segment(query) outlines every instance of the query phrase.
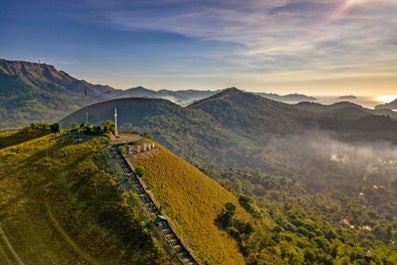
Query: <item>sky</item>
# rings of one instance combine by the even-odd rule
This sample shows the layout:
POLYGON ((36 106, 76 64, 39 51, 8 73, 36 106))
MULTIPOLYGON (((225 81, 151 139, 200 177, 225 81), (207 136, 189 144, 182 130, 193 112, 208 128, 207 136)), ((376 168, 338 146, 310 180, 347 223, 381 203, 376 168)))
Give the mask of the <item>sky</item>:
POLYGON ((270 92, 282 94, 297 93, 312 95, 397 95, 397 0, 312 0, 306 1, 294 0, 200 0, 81 0, 77 1, 43 0, 15 0, 0 2, 0 58, 49 63, 79 79, 123 89, 140 86, 155 90, 163 89, 178 90, 185 89, 214 90, 233 86, 247 91, 270 92))

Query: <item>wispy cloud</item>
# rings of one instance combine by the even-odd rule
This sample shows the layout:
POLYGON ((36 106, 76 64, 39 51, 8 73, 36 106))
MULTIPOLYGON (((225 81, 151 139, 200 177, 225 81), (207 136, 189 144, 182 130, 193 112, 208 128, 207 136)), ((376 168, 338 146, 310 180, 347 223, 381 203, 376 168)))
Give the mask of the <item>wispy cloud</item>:
POLYGON ((397 0, 246 0, 200 0, 104 0, 56 1, 50 5, 45 0, 28 2, 30 12, 23 11, 19 4, 8 3, 0 20, 8 23, 0 23, 0 30, 6 41, 1 40, 2 52, 7 48, 17 54, 26 51, 28 55, 41 49, 44 55, 51 49, 55 55, 65 55, 65 60, 83 60, 96 65, 117 62, 117 69, 131 69, 139 74, 143 72, 153 77, 161 75, 176 79, 181 76, 187 83, 189 74, 195 82, 207 74, 209 81, 217 84, 213 77, 215 71, 221 83, 231 75, 238 82, 246 84, 253 80, 261 80, 256 83, 265 85, 267 80, 277 80, 288 81, 308 79, 322 79, 351 76, 396 76, 397 70, 397 16, 397 0), (25 49, 17 38, 27 32, 31 36, 31 50, 25 49), (18 20, 13 14, 25 12, 18 20), (130 63, 133 59, 140 60, 139 64, 130 63), (165 67, 159 69, 154 67, 161 64, 165 67), (40 36, 36 44, 32 42, 40 36), (16 39, 14 43, 7 41, 16 39), (44 48, 46 43, 52 44, 44 48))
POLYGON ((178 33, 188 37, 206 40, 222 41, 239 44, 238 48, 226 51, 228 56, 238 56, 241 62, 251 60, 267 62, 271 61, 277 70, 278 65, 288 66, 287 57, 291 66, 295 63, 308 68, 314 66, 310 63, 318 60, 308 60, 307 57, 320 57, 324 65, 328 63, 331 68, 337 65, 351 65, 368 58, 376 58, 390 56, 390 61, 396 62, 397 46, 396 36, 393 32, 397 27, 395 15, 397 11, 397 1, 362 1, 355 0, 305 1, 240 1, 178 1, 159 1, 132 2, 126 1, 94 1, 95 13, 101 15, 98 19, 122 30, 130 30, 143 29, 178 33))

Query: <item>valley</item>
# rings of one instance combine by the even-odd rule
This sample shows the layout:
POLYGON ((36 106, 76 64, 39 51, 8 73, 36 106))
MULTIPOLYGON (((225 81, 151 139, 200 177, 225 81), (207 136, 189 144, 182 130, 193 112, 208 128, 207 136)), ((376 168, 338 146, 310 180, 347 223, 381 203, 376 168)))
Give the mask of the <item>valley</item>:
MULTIPOLYGON (((345 254, 335 252, 337 248, 343 246, 353 252, 360 253, 354 260, 370 260, 386 254, 382 245, 393 248, 396 231, 394 222, 397 211, 393 203, 395 199, 396 121, 389 117, 372 115, 362 108, 349 104, 337 104, 333 106, 315 106, 322 111, 313 111, 272 101, 233 88, 184 108, 162 100, 134 99, 115 100, 88 107, 91 119, 95 122, 111 118, 112 108, 117 107, 122 129, 149 132, 157 140, 198 167, 203 172, 211 176, 228 189, 251 198, 262 211, 263 216, 258 233, 243 244, 258 253, 263 253, 261 258, 251 258, 253 264, 264 257, 276 257, 268 252, 286 239, 272 239, 268 237, 282 234, 294 242, 280 252, 291 250, 292 245, 304 242, 294 250, 301 259, 297 264, 302 264, 305 259, 305 253, 309 251, 313 261, 325 263, 335 259, 346 260, 345 254), (366 247, 372 249, 375 256, 369 257, 365 252, 366 247), (268 247, 264 248, 258 246, 264 244, 268 247), (318 243, 313 244, 314 237, 318 243), (308 228, 302 231, 301 226, 308 228)), ((83 113, 77 112, 61 121, 66 127, 69 120, 82 120, 83 113)), ((289 263, 289 258, 280 254, 283 258, 278 260, 275 264, 289 263)), ((253 253, 248 252, 246 259, 253 253)))
MULTIPOLYGON (((137 260, 161 261, 161 264, 178 264, 173 249, 165 246, 160 232, 156 232, 157 227, 168 231, 159 223, 154 223, 159 210, 172 224, 172 228, 198 259, 198 264, 254 264, 258 263, 281 264, 308 264, 312 262, 329 263, 333 261, 350 263, 382 260, 387 264, 393 264, 397 254, 393 245, 395 233, 393 203, 395 186, 381 185, 387 182, 394 183, 394 179, 375 179, 367 175, 366 179, 340 179, 335 162, 349 163, 346 157, 357 153, 349 145, 327 148, 333 156, 321 158, 321 153, 316 146, 310 147, 323 172, 317 170, 312 179, 304 179, 310 176, 306 171, 298 171, 294 174, 269 174, 258 168, 212 168, 207 169, 195 167, 173 154, 158 143, 149 151, 128 155, 129 146, 136 152, 136 144, 152 143, 151 138, 130 137, 134 142, 128 141, 124 153, 133 168, 143 167, 145 171, 141 178, 152 200, 140 195, 140 186, 133 188, 136 182, 125 177, 132 172, 123 170, 112 161, 111 154, 105 149, 110 147, 108 139, 69 132, 63 135, 51 134, 18 143, 10 141, 9 134, 1 140, 2 165, 1 176, 2 197, 2 228, 6 236, 2 240, 3 258, 12 262, 19 259, 25 263, 40 260, 45 263, 61 259, 69 264, 76 260, 83 264, 114 264, 127 263, 130 257, 112 249, 103 256, 100 251, 105 244, 116 244, 117 240, 131 240, 124 232, 120 234, 119 226, 133 229, 131 236, 144 232, 147 243, 161 249, 150 249, 137 260), (236 208, 226 225, 219 223, 228 203, 236 208), (137 227, 123 219, 129 215, 117 213, 122 209, 132 213, 141 224, 137 227), (38 256, 35 248, 26 251, 23 246, 34 243, 46 256, 38 256), (113 235, 111 239, 98 241, 98 235, 113 235), (63 246, 64 252, 53 252, 52 247, 63 246), (12 161, 18 161, 18 167, 6 167, 12 161), (34 167, 30 174, 26 174, 26 164, 34 167), (32 221, 27 225, 19 219, 28 217, 32 221), (91 168, 96 163, 102 170, 91 168), (15 188, 11 193, 7 188, 11 185, 15 188), (201 172, 219 181, 222 186, 201 172), (335 174, 322 177, 325 172, 335 174), (81 219, 88 215, 88 222, 81 219), (116 211, 111 210, 115 207, 122 207, 116 211), (157 209, 150 210, 154 203, 157 209), (148 210, 144 210, 145 204, 149 206, 148 210), (92 239, 88 241, 81 234, 92 239), (323 164, 328 159, 329 165, 323 164), (51 241, 43 240, 50 237, 51 241)), ((281 150, 298 139, 281 137, 281 142, 272 144, 281 150)), ((306 156, 298 168, 314 169, 313 165, 303 165, 313 159, 306 156)), ((373 171, 374 176, 381 176, 388 170, 384 172, 373 171)), ((338 144, 335 140, 323 139, 326 143, 338 144)), ((354 177, 353 171, 341 171, 354 177)), ((38 133, 32 128, 24 132, 38 133)), ((124 145, 122 140, 116 140, 120 146, 124 145)), ((379 155, 373 146, 374 157, 379 155)), ((304 149, 295 144, 297 150, 304 149)), ((300 139, 302 145, 309 145, 300 139)), ((387 151, 384 146, 379 150, 387 151)))
POLYGON ((225 1, 154 0, 86 0, 80 1, 17 0, 0 3, 0 265, 397 265, 397 0, 271 0, 225 1))
MULTIPOLYGON (((59 92, 62 97, 51 101, 69 106, 65 98, 74 102, 78 111, 55 119, 53 124, 36 121, 25 127, 0 133, 0 168, 1 220, 0 257, 8 263, 123 264, 394 264, 397 259, 397 207, 395 203, 397 191, 396 179, 397 161, 397 122, 394 113, 389 110, 372 110, 347 102, 325 105, 309 102, 290 105, 234 88, 230 88, 211 93, 189 105, 182 106, 161 98, 145 98, 153 93, 141 87, 134 91, 141 93, 140 97, 113 98, 118 92, 108 87, 98 87, 85 84, 78 88, 73 78, 48 66, 13 64, 4 70, 14 74, 14 87, 22 96, 14 96, 23 101, 35 87, 39 90, 44 87, 53 96, 59 92), (116 130, 113 122, 115 107, 118 114, 118 132, 123 136, 115 139, 109 132, 116 130), (62 86, 47 83, 52 79, 64 80, 62 86), (155 143, 155 148, 143 153, 149 143, 155 143), (119 146, 112 151, 111 145, 119 146)), ((14 116, 13 126, 25 123, 14 116)), ((38 114, 45 112, 52 114, 43 108, 38 114)))

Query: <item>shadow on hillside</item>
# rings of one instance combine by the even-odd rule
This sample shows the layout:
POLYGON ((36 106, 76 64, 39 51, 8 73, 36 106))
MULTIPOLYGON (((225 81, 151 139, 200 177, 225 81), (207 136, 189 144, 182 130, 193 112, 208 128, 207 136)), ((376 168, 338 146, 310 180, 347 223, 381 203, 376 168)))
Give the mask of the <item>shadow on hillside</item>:
POLYGON ((76 149, 76 151, 69 155, 64 155, 61 159, 59 152, 60 148, 66 148, 69 146, 83 143, 90 140, 81 140, 79 141, 73 138, 73 136, 67 135, 63 136, 57 137, 54 144, 45 149, 38 152, 24 160, 25 161, 18 166, 28 168, 28 172, 35 172, 35 179, 30 176, 25 176, 25 181, 21 182, 24 186, 25 190, 31 190, 37 192, 43 192, 45 188, 53 182, 55 178, 60 176, 75 168, 80 163, 88 158, 91 154, 90 150, 85 150, 81 148, 76 149), (67 162, 66 163, 60 164, 62 160, 67 162), (72 162, 67 160, 73 158, 72 162), (40 175, 36 174, 40 171, 40 175))
POLYGON ((5 135, 0 135, 0 149, 23 143, 31 140, 45 135, 47 133, 41 132, 30 133, 22 131, 18 131, 18 132, 4 136, 5 135))

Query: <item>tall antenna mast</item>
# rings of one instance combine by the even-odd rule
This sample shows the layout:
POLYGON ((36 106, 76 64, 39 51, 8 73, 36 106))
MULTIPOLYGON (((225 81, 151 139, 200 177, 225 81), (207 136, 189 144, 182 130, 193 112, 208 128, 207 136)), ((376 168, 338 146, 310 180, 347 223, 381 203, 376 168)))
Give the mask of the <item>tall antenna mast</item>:
POLYGON ((84 90, 85 96, 85 111, 86 109, 85 116, 85 120, 88 126, 88 116, 87 101, 87 89, 85 86, 84 90))
POLYGON ((118 130, 117 118, 118 118, 117 112, 117 108, 115 108, 114 113, 114 117, 115 133, 115 137, 119 137, 118 130))

